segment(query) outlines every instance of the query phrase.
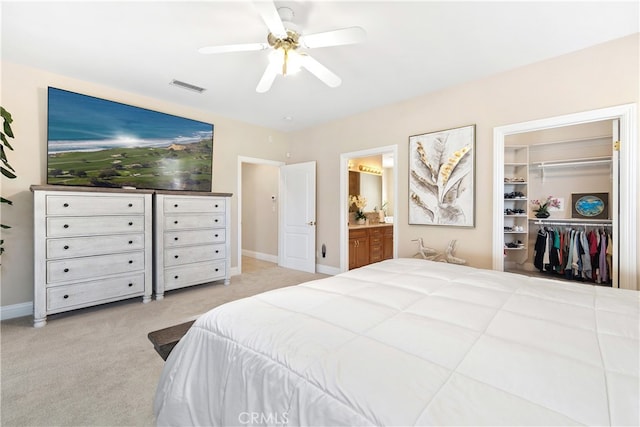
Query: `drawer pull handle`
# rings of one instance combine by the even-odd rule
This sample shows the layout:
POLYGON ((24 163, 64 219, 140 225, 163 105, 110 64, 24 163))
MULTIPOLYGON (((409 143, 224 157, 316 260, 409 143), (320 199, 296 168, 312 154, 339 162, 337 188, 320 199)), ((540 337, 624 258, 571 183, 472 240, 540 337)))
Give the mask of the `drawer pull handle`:
POLYGON ((180 276, 176 275, 175 274, 174 279, 178 279, 179 277, 180 276))
POLYGON ((174 241, 178 241, 180 239, 178 237, 174 237, 174 241))
POLYGON ((64 203, 63 206, 64 208, 65 206, 65 208, 69 206, 69 204, 68 203, 64 203))
POLYGON ((219 270, 219 268, 215 268, 215 271, 218 272, 219 270))
POLYGON ((69 268, 66 268, 62 271, 66 273, 69 272, 69 268))
POLYGON ((129 283, 128 286, 128 287, 132 287, 133 285, 133 283, 129 283))
POLYGON ((218 237, 220 236, 217 234, 215 234, 216 239, 218 237))
POLYGON ((69 248, 68 244, 67 246, 66 244, 63 248, 64 250, 68 250, 69 248))
POLYGON ((174 258, 177 259, 179 258, 179 255, 174 255, 174 258))
POLYGON ((131 226, 133 225, 133 222, 129 222, 128 225, 131 226))
POLYGON ((69 226, 68 224, 64 224, 63 227, 64 228, 66 229, 70 227, 69 226))
POLYGON ((220 206, 217 204, 215 204, 215 208, 218 208, 220 206))
POLYGON ((217 223, 218 222, 220 221, 216 218, 216 219, 213 221, 217 223))
POLYGON ((129 260, 128 263, 131 264, 133 263, 133 260, 129 260))
POLYGON ((69 297, 68 293, 67 295, 66 293, 63 297, 64 299, 68 299, 69 297))
POLYGON ((133 242, 134 241, 130 240, 129 239, 128 244, 133 244, 133 242))
POLYGON ((176 220, 175 219, 174 224, 178 224, 178 220, 176 220))
POLYGON ((174 203, 174 207, 177 208, 178 206, 177 202, 175 205, 174 203))
POLYGON ((216 250, 215 252, 216 254, 219 253, 219 250, 216 250))
POLYGON ((133 207, 133 205, 134 204, 130 203, 129 202, 128 207, 133 207))

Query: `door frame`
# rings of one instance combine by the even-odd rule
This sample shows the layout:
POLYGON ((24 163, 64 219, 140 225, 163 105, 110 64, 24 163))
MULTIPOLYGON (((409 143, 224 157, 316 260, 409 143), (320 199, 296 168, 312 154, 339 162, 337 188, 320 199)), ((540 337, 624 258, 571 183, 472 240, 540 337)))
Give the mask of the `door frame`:
MULTIPOLYGON (((237 274, 242 274, 242 207, 243 203, 242 194, 242 168, 245 163, 250 164, 265 165, 277 167, 278 169, 287 163, 283 162, 250 157, 238 156, 237 165, 237 201, 237 222, 238 226, 237 231, 237 274)), ((280 185, 278 191, 278 210, 280 213, 280 185)))
POLYGON ((348 172, 349 174, 348 162, 350 159, 377 155, 392 154, 394 158, 394 165, 392 174, 393 178, 393 187, 394 191, 393 200, 394 217, 393 236, 393 257, 397 259, 398 235, 398 228, 396 224, 398 216, 398 145, 390 145, 381 147, 340 154, 340 194, 339 213, 340 235, 340 272, 344 272, 348 270, 349 249, 348 242, 348 192, 348 172))
POLYGON ((614 229, 618 238, 618 247, 617 254, 614 253, 614 262, 618 267, 618 288, 636 289, 637 268, 638 220, 637 204, 638 200, 637 191, 638 173, 635 167, 640 161, 637 148, 638 140, 637 105, 633 103, 542 119, 502 126, 494 128, 493 139, 494 144, 493 175, 493 210, 494 214, 493 225, 493 243, 492 247, 493 269, 502 271, 504 267, 503 248, 503 236, 504 218, 502 214, 504 206, 503 192, 504 184, 504 153, 505 137, 509 135, 606 120, 619 120, 620 125, 619 176, 618 216, 614 229))

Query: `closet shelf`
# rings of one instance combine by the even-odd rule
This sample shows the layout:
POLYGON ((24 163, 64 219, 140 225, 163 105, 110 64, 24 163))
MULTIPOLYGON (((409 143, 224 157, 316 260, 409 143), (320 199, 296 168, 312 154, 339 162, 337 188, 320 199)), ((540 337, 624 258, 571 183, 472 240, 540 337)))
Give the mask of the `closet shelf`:
POLYGON ((560 160, 543 161, 537 162, 531 162, 531 165, 537 166, 539 168, 560 167, 581 166, 587 166, 592 165, 609 163, 613 160, 611 156, 604 156, 602 157, 578 158, 574 159, 560 160))

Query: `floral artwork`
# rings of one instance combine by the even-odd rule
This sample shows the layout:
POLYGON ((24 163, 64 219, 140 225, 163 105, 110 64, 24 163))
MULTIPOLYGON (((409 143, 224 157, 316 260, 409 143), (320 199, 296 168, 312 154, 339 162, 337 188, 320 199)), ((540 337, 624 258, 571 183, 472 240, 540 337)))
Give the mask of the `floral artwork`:
POLYGON ((475 217, 474 213, 475 193, 474 175, 475 153, 475 124, 470 126, 413 136, 409 137, 409 224, 474 227, 475 217))

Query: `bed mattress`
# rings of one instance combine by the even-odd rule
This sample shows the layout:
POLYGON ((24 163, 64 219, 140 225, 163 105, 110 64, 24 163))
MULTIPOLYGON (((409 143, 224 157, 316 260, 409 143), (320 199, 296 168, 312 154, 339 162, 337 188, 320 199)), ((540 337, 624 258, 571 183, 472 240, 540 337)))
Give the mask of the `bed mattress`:
POLYGON ((392 259, 328 278, 272 291, 222 305, 201 316, 169 356, 158 385, 154 407, 158 425, 286 425, 345 426, 374 425, 640 425, 639 340, 639 292, 549 280, 418 259, 392 259))

